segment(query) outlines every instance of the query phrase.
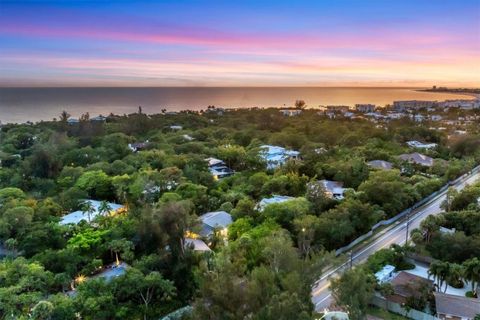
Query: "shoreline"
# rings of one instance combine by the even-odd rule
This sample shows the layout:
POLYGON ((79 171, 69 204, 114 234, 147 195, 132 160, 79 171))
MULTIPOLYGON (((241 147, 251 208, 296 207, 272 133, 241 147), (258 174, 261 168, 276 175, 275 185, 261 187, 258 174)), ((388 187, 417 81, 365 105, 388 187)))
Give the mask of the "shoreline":
POLYGON ((380 107, 392 105, 394 101, 406 101, 410 100, 429 101, 443 101, 451 99, 479 99, 476 95, 470 93, 434 92, 418 87, 402 88, 352 87, 354 88, 340 87, 265 88, 264 87, 246 88, 233 87, 227 88, 199 87, 190 92, 191 87, 163 88, 140 87, 128 89, 124 88, 0 88, 0 121, 4 124, 50 121, 58 115, 64 109, 76 118, 87 112, 91 115, 126 114, 134 113, 140 105, 146 114, 159 114, 163 109, 174 112, 204 110, 210 105, 227 109, 274 108, 279 109, 293 107, 293 102, 297 99, 305 100, 309 108, 332 105, 341 105, 353 107, 357 104, 374 104, 380 107))
MULTIPOLYGON (((464 92, 447 91, 443 91, 427 89, 417 89, 413 91, 421 92, 438 93, 462 95, 473 97, 476 99, 480 99, 480 93, 464 92)), ((473 100, 475 99, 470 99, 473 100)))

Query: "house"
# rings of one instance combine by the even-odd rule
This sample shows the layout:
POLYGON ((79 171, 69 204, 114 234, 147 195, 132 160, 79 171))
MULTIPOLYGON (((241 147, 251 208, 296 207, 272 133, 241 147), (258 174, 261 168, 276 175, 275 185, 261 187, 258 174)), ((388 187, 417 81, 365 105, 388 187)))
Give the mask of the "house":
POLYGON ((375 169, 384 170, 390 170, 393 168, 393 164, 390 162, 382 160, 372 160, 367 163, 368 166, 375 169))
POLYGON ((319 319, 322 320, 349 320, 349 317, 347 313, 340 311, 325 311, 323 316, 319 319))
POLYGON ((343 183, 341 182, 326 180, 322 180, 318 181, 323 187, 327 196, 327 197, 332 198, 338 200, 342 200, 344 197, 345 188, 343 188, 343 183))
POLYGON ((202 215, 198 218, 202 221, 202 229, 200 235, 204 237, 208 237, 212 235, 215 229, 220 229, 222 234, 226 235, 227 227, 233 222, 232 218, 230 214, 224 211, 217 211, 215 212, 210 212, 202 215))
POLYGON ((277 195, 274 195, 270 198, 264 198, 258 203, 256 207, 258 211, 263 211, 268 205, 276 203, 280 203, 288 201, 295 199, 294 197, 277 195))
POLYGON ((74 118, 71 118, 67 119, 67 124, 72 125, 78 124, 80 122, 79 119, 74 118))
POLYGON ((421 122, 425 121, 425 116, 424 116, 420 114, 414 114, 416 115, 412 115, 411 118, 413 121, 417 122, 421 122))
POLYGON ((412 100, 409 100, 405 101, 395 101, 393 102, 393 106, 394 110, 401 112, 408 110, 416 110, 424 108, 429 108, 434 107, 438 104, 437 103, 436 101, 430 101, 412 100))
MULTIPOLYGON (((82 202, 89 202, 92 206, 93 213, 92 211, 89 216, 89 214, 80 210, 75 211, 68 214, 62 217, 61 221, 59 222, 61 225, 74 224, 78 224, 83 220, 88 222, 94 220, 97 216, 101 214, 100 210, 102 203, 101 201, 93 200, 85 200, 82 202)), ((107 203, 110 209, 111 210, 107 214, 112 215, 123 212, 127 209, 122 205, 111 203, 107 203)))
POLYGON ((433 281, 401 270, 398 274, 396 274, 390 282, 392 286, 394 294, 386 297, 389 301, 395 302, 401 304, 405 303, 409 297, 420 297, 422 290, 426 289, 433 291, 434 286, 433 281))
POLYGON ((297 151, 287 149, 279 146, 267 145, 261 145, 260 157, 266 161, 267 165, 267 169, 273 169, 278 167, 286 163, 290 159, 299 159, 299 152, 297 151))
POLYGON ((208 167, 210 172, 213 176, 215 180, 216 180, 229 176, 233 175, 235 171, 226 166, 225 162, 222 160, 210 157, 204 160, 208 162, 208 167))
POLYGON ((437 147, 439 145, 435 143, 424 143, 414 140, 411 141, 407 141, 406 144, 411 147, 413 148, 422 149, 433 149, 437 147))
POLYGON ((423 166, 429 167, 433 166, 434 161, 433 158, 427 156, 416 152, 415 153, 407 154, 403 154, 399 156, 400 159, 407 162, 417 164, 423 166))
POLYGON ((191 248, 193 251, 204 252, 210 252, 211 250, 205 242, 200 239, 189 238, 185 238, 185 244, 184 242, 185 247, 191 248))
POLYGON ((355 110, 362 113, 367 113, 374 112, 376 108, 377 107, 373 104, 356 104, 355 106, 355 110))
POLYGON ((301 114, 302 112, 302 110, 300 109, 283 109, 279 111, 285 116, 297 116, 301 114))
POLYGON ((144 150, 149 146, 149 142, 147 139, 145 142, 141 142, 133 143, 128 144, 128 148, 133 152, 137 152, 143 150, 144 150))
POLYGON ((480 299, 470 298, 454 295, 447 294, 438 292, 434 292, 435 301, 436 307, 437 317, 443 320, 473 320, 476 316, 480 314, 480 299))
POLYGON ((440 115, 431 115, 430 118, 431 121, 440 121, 442 120, 442 116, 440 115))
POLYGON ((443 234, 453 234, 457 231, 456 230, 455 228, 450 229, 442 226, 439 227, 439 232, 443 234))
POLYGON ((190 141, 194 140, 194 138, 187 134, 185 134, 182 136, 185 140, 190 141))
POLYGON ((129 265, 124 262, 120 262, 119 264, 115 263, 113 263, 104 267, 103 267, 102 271, 92 277, 92 279, 95 278, 102 278, 106 280, 108 282, 112 280, 112 279, 120 276, 126 273, 126 272, 129 267, 129 265))
POLYGON ((375 277, 378 283, 380 284, 385 283, 391 281, 396 274, 395 273, 395 267, 391 265, 387 264, 381 270, 376 273, 375 272, 375 277))
POLYGON ((92 122, 100 122, 98 123, 106 122, 107 118, 101 115, 94 117, 89 120, 92 122))

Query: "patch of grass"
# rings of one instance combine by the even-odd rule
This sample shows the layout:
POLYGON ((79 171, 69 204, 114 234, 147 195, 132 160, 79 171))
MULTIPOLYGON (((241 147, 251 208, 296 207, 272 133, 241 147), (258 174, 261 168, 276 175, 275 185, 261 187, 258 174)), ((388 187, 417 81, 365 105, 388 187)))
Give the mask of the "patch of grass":
POLYGON ((367 311, 368 314, 374 316, 387 320, 404 320, 409 318, 407 318, 402 316, 374 306, 369 306, 368 310, 367 311))

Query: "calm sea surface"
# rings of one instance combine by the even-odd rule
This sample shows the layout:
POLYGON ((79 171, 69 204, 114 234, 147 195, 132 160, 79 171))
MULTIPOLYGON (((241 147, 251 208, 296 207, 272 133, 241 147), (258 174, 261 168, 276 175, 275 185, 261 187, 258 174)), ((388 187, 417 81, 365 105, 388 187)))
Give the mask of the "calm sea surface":
POLYGON ((145 113, 160 113, 163 108, 176 111, 185 109, 198 110, 204 109, 209 105, 214 105, 218 107, 275 107, 292 106, 296 99, 304 99, 308 106, 315 107, 321 105, 348 105, 352 106, 358 103, 371 103, 382 106, 390 104, 395 100, 440 100, 472 97, 445 93, 416 92, 414 88, 344 88, 316 87, 300 88, 296 87, 282 88, 164 88, 0 88, 0 119, 1 123, 50 120, 59 115, 62 110, 68 111, 72 116, 77 117, 82 113, 89 112, 92 117, 101 114, 106 115, 110 113, 120 114, 136 112, 140 105, 145 113))

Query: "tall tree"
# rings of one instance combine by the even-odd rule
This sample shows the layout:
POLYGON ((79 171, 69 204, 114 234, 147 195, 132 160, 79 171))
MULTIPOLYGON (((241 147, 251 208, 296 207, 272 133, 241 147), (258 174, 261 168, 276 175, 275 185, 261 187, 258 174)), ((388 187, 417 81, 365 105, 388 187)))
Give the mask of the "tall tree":
POLYGON ((370 274, 361 268, 356 268, 346 271, 341 277, 331 280, 331 286, 332 294, 337 304, 344 307, 352 320, 358 320, 365 319, 367 308, 374 291, 375 281, 370 274))

